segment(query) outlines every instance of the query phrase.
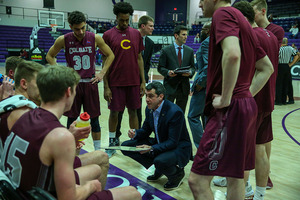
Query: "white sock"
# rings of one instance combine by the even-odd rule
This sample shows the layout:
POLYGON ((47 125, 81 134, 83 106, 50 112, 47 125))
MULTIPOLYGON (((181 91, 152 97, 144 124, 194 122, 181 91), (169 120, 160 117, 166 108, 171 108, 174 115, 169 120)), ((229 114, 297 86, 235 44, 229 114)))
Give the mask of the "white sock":
POLYGON ((262 187, 256 186, 256 188, 253 200, 263 200, 265 195, 266 189, 266 187, 262 187))
POLYGON ((95 140, 93 141, 94 147, 95 150, 100 150, 101 142, 101 140, 95 140))
POLYGON ((115 138, 116 136, 116 131, 114 132, 109 132, 109 138, 115 138))

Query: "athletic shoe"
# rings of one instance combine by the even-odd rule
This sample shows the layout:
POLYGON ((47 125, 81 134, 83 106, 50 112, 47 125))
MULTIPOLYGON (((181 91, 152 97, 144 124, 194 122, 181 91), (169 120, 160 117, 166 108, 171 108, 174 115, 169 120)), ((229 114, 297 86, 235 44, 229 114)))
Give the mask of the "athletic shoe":
POLYGON ((120 140, 117 136, 115 144, 116 146, 120 146, 120 140))
POLYGON ((221 192, 223 191, 217 190, 216 190, 214 194, 214 200, 226 200, 226 196, 225 193, 221 192))
POLYGON ((221 187, 226 187, 227 185, 227 181, 225 177, 224 177, 217 179, 213 180, 214 185, 221 187))
POLYGON ((268 189, 268 190, 273 188, 273 184, 269 176, 268 178, 268 180, 267 184, 266 189, 268 189))
MULTIPOLYGON (((116 152, 116 150, 112 149, 107 149, 105 151, 108 155, 110 159, 116 152)), ((109 138, 109 146, 118 146, 116 145, 117 143, 117 139, 115 138, 109 138)))
POLYGON ((249 182, 249 185, 247 181, 245 188, 245 199, 253 199, 254 195, 254 190, 253 192, 252 186, 249 182))
MULTIPOLYGON (((254 192, 252 188, 252 186, 249 182, 249 185, 247 181, 245 188, 245 200, 252 200, 254 196, 254 192)), ((227 196, 227 193, 225 193, 225 196, 227 196)), ((227 185, 227 181, 226 181, 226 185, 227 185)), ((226 177, 225 179, 226 180, 226 177)))

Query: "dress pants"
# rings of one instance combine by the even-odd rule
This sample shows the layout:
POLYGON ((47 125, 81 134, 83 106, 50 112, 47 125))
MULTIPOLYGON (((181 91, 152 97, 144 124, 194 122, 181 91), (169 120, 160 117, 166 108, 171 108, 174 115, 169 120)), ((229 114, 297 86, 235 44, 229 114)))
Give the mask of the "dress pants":
POLYGON ((287 95, 289 100, 287 101, 292 102, 294 101, 293 88, 292 81, 291 68, 290 68, 288 76, 288 82, 287 95))
POLYGON ((189 112, 188 115, 188 120, 192 134, 195 146, 198 149, 201 138, 202 138, 205 126, 205 118, 203 113, 205 104, 205 88, 202 89, 202 90, 198 92, 194 92, 190 102, 189 112), (202 122, 201 124, 200 118, 201 117, 202 122))
POLYGON ((182 84, 179 84, 177 89, 175 93, 173 94, 168 94, 168 92, 167 90, 166 99, 174 103, 175 102, 177 106, 178 105, 182 110, 184 114, 185 112, 185 111, 188 99, 188 93, 185 91, 183 91, 182 84), (176 100, 176 102, 174 101, 176 100))
MULTIPOLYGON (((173 152, 172 150, 170 151, 164 152, 160 154, 153 157, 149 153, 141 154, 139 153, 141 152, 126 151, 122 151, 123 154, 129 157, 130 157, 141 164, 146 168, 148 169, 152 164, 154 164, 157 171, 158 172, 163 174, 168 177, 168 178, 173 176, 172 175, 176 174, 177 170, 176 164, 177 165, 178 164, 178 160, 174 150, 173 152)), ((148 140, 139 141, 135 140, 129 140, 122 143, 122 146, 131 146, 135 147, 135 146, 144 144, 152 146, 153 144, 154 143, 148 140)), ((154 137, 149 139, 153 141, 154 137)))
POLYGON ((275 103, 278 104, 286 104, 287 95, 288 91, 288 87, 290 72, 290 67, 287 65, 289 64, 279 64, 278 67, 278 73, 276 83, 276 94, 275 103))

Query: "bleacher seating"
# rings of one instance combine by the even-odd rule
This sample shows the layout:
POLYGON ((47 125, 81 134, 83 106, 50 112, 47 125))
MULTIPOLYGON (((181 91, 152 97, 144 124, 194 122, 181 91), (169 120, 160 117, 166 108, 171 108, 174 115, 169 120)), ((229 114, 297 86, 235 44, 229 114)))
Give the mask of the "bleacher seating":
POLYGON ((271 14, 272 12, 273 16, 282 17, 287 17, 298 16, 300 12, 300 5, 299 0, 290 0, 286 1, 278 0, 274 0, 270 2, 268 2, 268 13, 271 14))
POLYGON ((155 35, 173 35, 174 25, 168 24, 154 24, 154 30, 152 34, 155 35))
MULTIPOLYGON (((30 36, 32 31, 31 27, 8 26, 0 25, 0 62, 5 62, 5 58, 9 55, 8 49, 14 49, 18 51, 23 48, 24 48, 28 51, 29 51, 30 45, 30 36)), ((39 48, 44 50, 46 54, 50 48, 53 44, 55 40, 54 39, 49 32, 51 31, 51 28, 41 28, 38 33, 38 46, 39 48)), ((65 59, 64 52, 62 49, 57 56, 57 62, 65 62, 65 59)), ((71 31, 72 30, 58 29, 57 28, 57 32, 62 32, 60 33, 64 34, 71 31)))
MULTIPOLYGON (((24 47, 29 52, 29 38, 31 34, 32 28, 26 27, 10 26, 0 25, 0 62, 5 62, 6 57, 9 55, 8 49, 18 51, 24 47)), ((43 49, 46 54, 49 49, 53 44, 55 40, 49 32, 51 32, 51 28, 41 28, 38 33, 38 42, 39 48, 43 49)), ((201 31, 202 25, 192 25, 192 29, 189 31, 189 35, 187 40, 186 45, 189 46, 196 52, 200 45, 200 43, 194 43, 194 35, 201 31)), ((288 30, 293 23, 297 20, 300 21, 300 17, 296 18, 290 18, 274 19, 273 23, 280 25, 286 29, 285 37, 289 36, 288 30)), ((157 24, 153 33, 160 35, 173 35, 173 29, 172 25, 168 24, 157 24)), ((57 62, 65 62, 64 50, 61 50, 57 56, 57 62)), ((300 49, 300 37, 297 39, 289 39, 287 44, 291 45, 293 42, 300 49)), ((61 34, 66 34, 72 30, 61 29, 57 29, 57 32, 61 32, 61 34)), ((154 65, 158 62, 159 54, 152 57, 154 65)))

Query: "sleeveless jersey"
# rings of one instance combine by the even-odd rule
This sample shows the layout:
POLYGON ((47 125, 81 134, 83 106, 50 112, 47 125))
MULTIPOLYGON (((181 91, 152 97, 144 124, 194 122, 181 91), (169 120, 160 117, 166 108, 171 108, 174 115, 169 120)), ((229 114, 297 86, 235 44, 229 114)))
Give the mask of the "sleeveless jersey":
POLYGON ((33 109, 37 107, 36 104, 28 99, 22 95, 14 95, 0 101, 0 138, 2 142, 2 143, 0 146, 1 151, 4 145, 5 141, 9 134, 9 128, 8 130, 7 120, 10 115, 12 111, 18 108, 25 107, 31 108, 33 109))
POLYGON ((11 133, 6 140, 1 160, 1 169, 9 178, 15 187, 20 189, 22 191, 30 190, 34 185, 40 187, 56 196, 55 193, 53 168, 53 164, 50 166, 45 166, 41 161, 39 157, 40 148, 45 138, 49 132, 58 127, 63 127, 55 115, 41 108, 37 108, 22 115, 12 128, 11 133))
POLYGON ((265 85, 254 98, 255 98, 258 107, 258 111, 261 112, 271 112, 274 110, 275 92, 276 81, 278 70, 278 62, 279 52, 278 41, 276 37, 272 32, 265 29, 259 28, 255 28, 253 29, 256 34, 261 46, 264 50, 273 64, 274 72, 271 76, 268 81, 265 85))
MULTIPOLYGON (((0 114, 0 136, 1 142, 0 146, 3 147, 4 145, 5 141, 9 134, 9 131, 7 123, 7 119, 11 113, 13 111, 10 111, 0 114)), ((0 149, 1 151, 2 149, 2 148, 0 149)))
POLYGON ((85 37, 80 41, 74 36, 73 32, 68 33, 64 35, 65 45, 65 54, 66 60, 68 67, 71 67, 75 69, 81 77, 82 78, 91 78, 94 76, 95 72, 95 58, 96 54, 95 47, 95 34, 90 32, 85 31, 85 37))

